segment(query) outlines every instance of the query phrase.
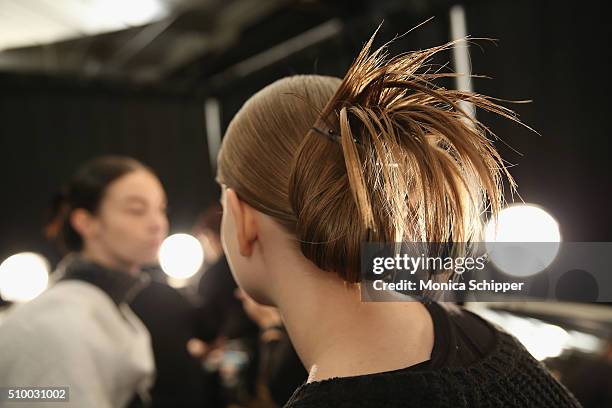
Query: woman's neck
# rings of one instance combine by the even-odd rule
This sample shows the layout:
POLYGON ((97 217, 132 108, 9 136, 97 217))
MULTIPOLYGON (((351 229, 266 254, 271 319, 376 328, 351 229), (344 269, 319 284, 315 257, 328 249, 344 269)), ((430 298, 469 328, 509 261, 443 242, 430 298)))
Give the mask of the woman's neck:
POLYGON ((291 279, 287 279, 278 296, 278 305, 292 341, 302 361, 309 373, 309 382, 335 377, 353 376, 393 370, 410 366, 429 359, 432 351, 434 339, 433 324, 430 314, 422 304, 416 301, 398 302, 361 302, 359 285, 348 286, 334 274, 322 271, 304 259, 291 274, 291 279))
POLYGON ((107 256, 103 254, 98 251, 94 251, 85 247, 80 253, 82 257, 97 264, 106 268, 123 272, 127 273, 133 276, 140 274, 140 269, 138 265, 132 263, 124 262, 111 256, 107 256))

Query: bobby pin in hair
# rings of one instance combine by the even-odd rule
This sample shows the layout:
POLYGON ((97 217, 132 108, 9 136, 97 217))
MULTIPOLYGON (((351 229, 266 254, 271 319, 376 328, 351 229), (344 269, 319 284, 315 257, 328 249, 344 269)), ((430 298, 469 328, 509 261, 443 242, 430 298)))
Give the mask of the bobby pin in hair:
MULTIPOLYGON (((331 140, 332 141, 340 143, 340 137, 334 129, 329 129, 327 132, 315 127, 310 128, 319 134, 331 140)), ((361 143, 355 138, 353 138, 353 142, 360 145, 361 143)))

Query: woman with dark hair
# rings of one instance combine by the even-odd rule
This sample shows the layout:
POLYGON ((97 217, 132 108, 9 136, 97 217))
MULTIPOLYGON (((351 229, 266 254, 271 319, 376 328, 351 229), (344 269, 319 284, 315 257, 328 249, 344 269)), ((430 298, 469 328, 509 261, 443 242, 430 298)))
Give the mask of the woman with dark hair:
MULTIPOLYGON (((167 233, 166 200, 164 189, 152 170, 136 160, 126 157, 106 156, 91 160, 81 167, 66 186, 55 206, 55 215, 47 230, 49 236, 58 240, 68 253, 55 270, 52 286, 31 302, 17 306, 7 314, 0 331, 0 385, 26 387, 69 387, 69 406, 80 407, 124 407, 146 401, 154 376, 154 363, 149 332, 126 303, 147 283, 147 276, 139 272, 142 266, 156 262, 159 246, 167 233)), ((56 401, 49 406, 58 406, 56 401)))
POLYGON ((365 242, 478 242, 482 228, 481 214, 488 208, 494 218, 503 204, 502 179, 513 183, 485 128, 462 109, 463 102, 515 119, 514 114, 483 95, 440 88, 431 82, 449 74, 428 70, 428 61, 439 51, 450 48, 451 44, 388 58, 384 48, 370 53, 371 39, 342 79, 315 75, 287 77, 271 84, 249 99, 229 124, 219 155, 217 180, 223 187, 222 242, 232 271, 240 287, 257 302, 278 307, 289 336, 309 374, 307 382, 296 390, 286 407, 579 407, 574 397, 511 336, 464 309, 447 304, 414 300, 402 302, 360 302, 361 243, 365 242))

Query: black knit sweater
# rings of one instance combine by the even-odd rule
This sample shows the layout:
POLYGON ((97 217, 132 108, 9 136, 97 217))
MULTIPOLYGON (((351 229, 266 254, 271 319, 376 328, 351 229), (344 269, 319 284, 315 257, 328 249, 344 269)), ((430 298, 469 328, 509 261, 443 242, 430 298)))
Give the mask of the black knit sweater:
POLYGON ((435 303, 427 306, 434 320, 435 340, 431 360, 403 369, 373 374, 336 378, 304 384, 297 389, 284 408, 301 408, 322 407, 345 408, 446 407, 545 407, 550 408, 581 407, 567 389, 554 379, 541 363, 534 359, 515 338, 495 328, 472 313, 457 308, 450 310, 435 303))

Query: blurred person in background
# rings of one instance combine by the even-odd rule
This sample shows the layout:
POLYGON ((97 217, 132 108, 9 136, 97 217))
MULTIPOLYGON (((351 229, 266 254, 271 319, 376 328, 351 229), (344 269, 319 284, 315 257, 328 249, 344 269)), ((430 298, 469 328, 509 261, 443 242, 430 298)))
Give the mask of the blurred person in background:
POLYGON ((149 332, 151 339, 156 371, 155 382, 151 390, 152 408, 173 407, 192 408, 210 406, 214 406, 214 391, 205 386, 206 382, 204 372, 198 359, 193 358, 187 347, 189 340, 195 336, 196 328, 195 306, 190 298, 177 289, 167 284, 164 280, 164 274, 158 268, 152 269, 147 268, 144 272, 151 275, 151 282, 139 292, 129 303, 130 307, 141 320, 149 332))
POLYGON ((206 372, 206 391, 209 401, 214 401, 216 406, 225 406, 231 403, 244 403, 252 398, 255 392, 256 370, 258 358, 257 347, 257 326, 247 315, 243 309, 240 301, 234 295, 237 286, 232 276, 220 242, 220 225, 222 214, 222 207, 218 202, 214 202, 201 213, 194 226, 192 233, 201 242, 204 252, 205 264, 197 287, 196 300, 198 304, 195 314, 196 328, 194 337, 190 340, 188 349, 193 356, 201 361, 206 372))
POLYGON ((278 406, 283 406, 289 399, 297 387, 301 385, 307 378, 307 373, 298 356, 287 334, 278 309, 274 307, 262 305, 256 302, 241 289, 236 289, 236 296, 242 301, 244 309, 248 315, 258 326, 260 330, 259 338, 260 342, 260 361, 258 375, 258 384, 261 397, 269 400, 278 406))
POLYGON ((193 355, 203 360, 206 367, 217 372, 210 373, 209 393, 216 393, 219 405, 236 402, 251 406, 272 406, 283 405, 289 398, 294 389, 306 379, 306 373, 285 332, 277 310, 271 307, 259 305, 237 288, 223 252, 220 237, 220 227, 223 208, 216 202, 205 210, 199 218, 193 231, 195 236, 202 242, 208 267, 204 271, 198 286, 201 305, 198 310, 198 338, 194 338, 190 344, 193 355), (241 356, 246 357, 246 361, 238 361, 241 356), (229 384, 230 390, 222 390, 229 384))
POLYGON ((198 312, 198 337, 206 342, 212 342, 219 339, 228 339, 252 336, 257 333, 257 326, 247 315, 244 311, 241 303, 234 295, 237 286, 229 268, 220 240, 220 227, 222 215, 222 206, 216 201, 206 209, 199 217, 193 230, 194 236, 200 240, 204 250, 206 266, 199 281, 197 293, 201 303, 198 312))
POLYGON ((585 408, 612 407, 612 338, 608 338, 603 349, 601 354, 591 354, 575 353, 557 363, 553 363, 553 367, 557 366, 562 381, 576 396, 585 408))
POLYGON ((450 74, 431 72, 427 63, 437 52, 453 47, 453 43, 388 58, 384 47, 371 52, 372 39, 363 48, 343 79, 314 75, 293 76, 276 81, 249 98, 229 124, 219 153, 217 179, 223 190, 222 243, 232 271, 240 287, 259 304, 277 306, 292 342, 309 374, 308 381, 297 389, 285 407, 487 407, 579 407, 578 401, 515 338, 476 315, 457 306, 430 301, 361 302, 361 245, 364 241, 393 243, 398 241, 442 243, 479 241, 482 230, 481 209, 488 208, 494 218, 503 205, 501 179, 513 182, 484 127, 459 107, 464 101, 513 119, 513 113, 482 95, 437 87, 431 81, 450 74))
POLYGON ((73 176, 56 200, 53 207, 54 216, 46 231, 49 237, 57 240, 68 253, 53 273, 51 286, 36 298, 9 311, 0 330, 0 386, 35 387, 69 387, 69 401, 66 405, 56 402, 37 402, 36 406, 58 406, 111 408, 146 405, 149 400, 149 390, 154 380, 155 369, 149 332, 127 304, 148 282, 148 275, 141 273, 141 266, 156 263, 159 247, 167 233, 166 198, 162 185, 152 170, 135 159, 118 156, 104 156, 88 161, 73 176))

